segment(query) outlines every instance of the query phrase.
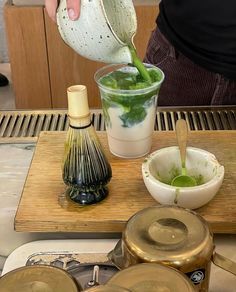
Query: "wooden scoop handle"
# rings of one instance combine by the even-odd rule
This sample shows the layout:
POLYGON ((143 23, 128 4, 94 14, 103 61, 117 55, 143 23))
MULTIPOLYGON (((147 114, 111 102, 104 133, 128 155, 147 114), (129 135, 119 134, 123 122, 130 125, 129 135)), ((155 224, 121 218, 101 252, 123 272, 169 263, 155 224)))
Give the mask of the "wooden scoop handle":
POLYGON ((185 168, 185 164, 186 152, 187 142, 188 130, 186 121, 183 119, 178 119, 176 123, 176 130, 177 140, 179 147, 181 160, 182 164, 182 168, 185 168))

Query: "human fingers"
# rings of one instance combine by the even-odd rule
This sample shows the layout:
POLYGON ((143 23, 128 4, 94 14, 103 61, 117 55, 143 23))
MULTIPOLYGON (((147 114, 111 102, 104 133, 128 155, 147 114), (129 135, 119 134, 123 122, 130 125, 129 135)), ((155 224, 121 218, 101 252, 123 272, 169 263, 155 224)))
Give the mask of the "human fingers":
POLYGON ((45 0, 45 4, 46 10, 50 18, 55 22, 56 22, 56 13, 58 5, 58 0, 45 0))
POLYGON ((67 7, 68 15, 71 20, 75 20, 79 18, 80 14, 80 8, 81 0, 67 0, 67 7))

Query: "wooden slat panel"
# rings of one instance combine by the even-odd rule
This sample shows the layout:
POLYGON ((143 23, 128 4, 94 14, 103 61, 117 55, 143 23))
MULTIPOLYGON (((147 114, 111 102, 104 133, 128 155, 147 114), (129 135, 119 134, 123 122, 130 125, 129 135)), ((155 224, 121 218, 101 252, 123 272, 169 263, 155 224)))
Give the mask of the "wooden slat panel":
POLYGON ((152 32, 156 26, 156 19, 159 12, 159 9, 157 5, 152 5, 146 6, 140 5, 142 6, 137 6, 135 7, 137 16, 138 24, 137 33, 134 39, 134 42, 137 49, 138 54, 141 59, 143 59, 145 55, 147 44, 152 32))
POLYGON ((11 5, 7 3, 4 8, 4 12, 5 18, 9 52, 11 65, 12 78, 16 100, 16 107, 24 109, 49 108, 51 107, 50 83, 49 78, 47 56, 47 51, 45 39, 44 19, 42 7, 20 7, 11 5))
MULTIPOLYGON (((148 192, 142 178, 141 167, 144 157, 137 159, 123 159, 116 157, 109 152, 106 139, 106 134, 102 132, 97 132, 112 167, 113 177, 108 185, 109 195, 105 200, 98 204, 84 207, 69 200, 64 193, 66 188, 62 180, 61 169, 61 162, 66 134, 65 132, 41 132, 25 185, 15 220, 15 227, 17 231, 64 232, 121 232, 124 228, 127 221, 134 213, 146 207, 157 204, 148 192)), ((203 207, 195 210, 208 221, 214 233, 236 233, 236 151, 236 131, 189 131, 189 145, 207 150, 213 153, 225 168, 225 175, 223 183, 219 191, 213 200, 203 207)), ((152 151, 165 147, 176 145, 176 137, 174 132, 162 132, 156 131, 154 135, 152 151)))

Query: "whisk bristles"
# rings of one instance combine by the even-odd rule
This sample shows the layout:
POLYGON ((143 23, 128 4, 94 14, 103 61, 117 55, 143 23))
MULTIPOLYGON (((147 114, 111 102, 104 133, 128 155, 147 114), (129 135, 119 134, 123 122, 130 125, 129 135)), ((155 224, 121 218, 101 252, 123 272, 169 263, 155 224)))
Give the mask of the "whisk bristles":
POLYGON ((112 171, 104 153, 95 131, 92 125, 83 129, 69 128, 67 134, 67 138, 65 146, 64 162, 63 167, 63 180, 69 187, 67 192, 71 199, 82 204, 89 204, 97 202, 103 199, 108 193, 106 185, 110 180, 112 175, 112 171))

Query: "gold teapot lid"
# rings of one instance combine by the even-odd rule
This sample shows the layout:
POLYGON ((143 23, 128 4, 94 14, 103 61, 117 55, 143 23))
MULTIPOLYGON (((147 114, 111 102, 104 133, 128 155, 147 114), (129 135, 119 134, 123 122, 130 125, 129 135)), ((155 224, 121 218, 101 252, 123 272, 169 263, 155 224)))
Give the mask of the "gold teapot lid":
POLYGON ((205 220, 195 212, 180 207, 164 206, 153 206, 140 211, 130 218, 123 233, 123 240, 130 252, 142 261, 147 262, 161 262, 173 264, 174 267, 184 266, 184 262, 192 263, 190 262, 202 258, 209 260, 213 251, 213 237, 205 220))
POLYGON ((90 289, 83 291, 86 292, 131 292, 131 291, 127 289, 116 285, 107 284, 105 285, 100 285, 92 288, 88 288, 90 289))
POLYGON ((38 265, 36 266, 27 266, 15 269, 7 273, 0 278, 0 292, 59 292, 63 292, 67 291, 74 292, 82 291, 73 278, 65 271, 59 268, 43 265, 38 265))
POLYGON ((121 286, 129 289, 133 292, 141 292, 145 291, 152 292, 192 292, 196 291, 193 285, 187 277, 176 269, 164 265, 158 264, 143 263, 141 264, 134 265, 120 271, 113 276, 107 283, 121 286))

